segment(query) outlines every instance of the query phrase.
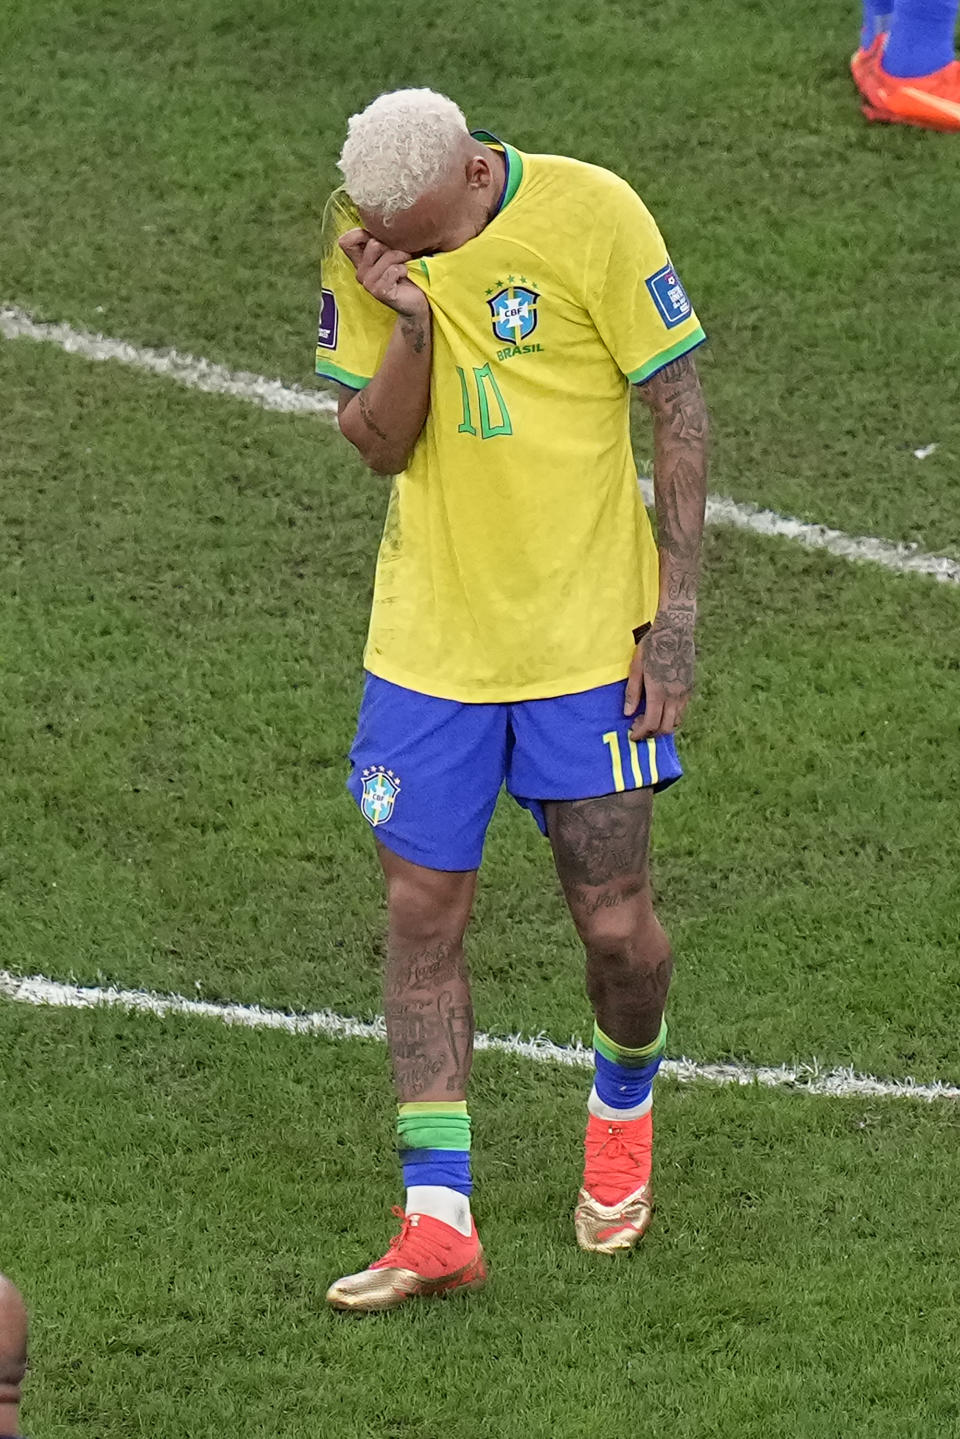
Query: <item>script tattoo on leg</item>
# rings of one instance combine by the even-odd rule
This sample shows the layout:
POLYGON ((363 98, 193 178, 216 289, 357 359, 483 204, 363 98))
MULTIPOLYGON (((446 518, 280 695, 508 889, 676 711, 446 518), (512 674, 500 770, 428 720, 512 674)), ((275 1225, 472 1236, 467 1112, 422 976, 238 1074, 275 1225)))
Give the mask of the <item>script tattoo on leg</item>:
POLYGON ((397 953, 392 946, 388 955, 385 1004, 387 1032, 396 1086, 401 1102, 413 1101, 438 1084, 447 1092, 463 1091, 470 1072, 473 1041, 473 1014, 462 944, 442 941, 428 948, 397 953))

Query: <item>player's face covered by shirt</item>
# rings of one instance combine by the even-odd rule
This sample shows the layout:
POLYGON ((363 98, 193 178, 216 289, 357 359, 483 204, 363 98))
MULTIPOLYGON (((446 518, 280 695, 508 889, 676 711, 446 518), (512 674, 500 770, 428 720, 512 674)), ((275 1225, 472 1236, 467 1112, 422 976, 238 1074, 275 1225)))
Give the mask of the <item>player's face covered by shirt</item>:
POLYGON ((477 235, 483 229, 499 202, 502 185, 502 161, 485 147, 480 147, 485 153, 471 153, 456 162, 452 170, 408 209, 387 217, 365 209, 359 211, 362 226, 376 239, 392 249, 405 252, 416 258, 455 250, 477 235))

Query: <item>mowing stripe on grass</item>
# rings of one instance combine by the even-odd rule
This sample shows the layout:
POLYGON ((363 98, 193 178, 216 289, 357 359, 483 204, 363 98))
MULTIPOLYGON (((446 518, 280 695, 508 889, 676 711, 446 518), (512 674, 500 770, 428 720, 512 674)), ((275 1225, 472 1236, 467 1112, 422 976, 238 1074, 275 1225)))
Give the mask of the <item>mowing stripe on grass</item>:
MULTIPOLYGON (((331 396, 246 372, 233 372, 218 364, 171 349, 156 350, 77 330, 68 325, 38 322, 20 308, 0 306, 0 335, 7 339, 25 338, 53 343, 69 353, 78 354, 90 360, 113 360, 174 380, 183 385, 209 393, 225 394, 277 411, 333 416, 338 405, 331 396)), ((916 546, 868 536, 852 536, 825 526, 809 523, 724 497, 708 496, 706 512, 707 523, 740 528, 763 535, 786 538, 814 549, 822 549, 850 561, 865 561, 899 573, 927 575, 943 583, 960 584, 960 560, 921 551, 916 546)), ((646 504, 653 505, 653 483, 645 478, 640 481, 646 504)))
MULTIPOLYGON (((318 1035, 332 1039, 362 1038, 384 1042, 387 1034, 382 1016, 368 1022, 327 1010, 304 1013, 293 1013, 230 1002, 192 1000, 183 996, 96 986, 79 986, 38 975, 24 977, 0 970, 0 998, 38 1006, 65 1008, 111 1007, 155 1016, 180 1015, 216 1020, 228 1025, 279 1030, 296 1035, 318 1035)), ((841 1068, 822 1073, 816 1064, 796 1068, 697 1062, 681 1059, 664 1061, 662 1072, 679 1081, 792 1089, 819 1096, 959 1101, 960 1087, 942 1083, 919 1084, 909 1078, 902 1080, 882 1080, 841 1068)), ((593 1067, 593 1051, 577 1041, 565 1046, 544 1037, 494 1036, 478 1032, 474 1048, 536 1061, 589 1069, 593 1067)))

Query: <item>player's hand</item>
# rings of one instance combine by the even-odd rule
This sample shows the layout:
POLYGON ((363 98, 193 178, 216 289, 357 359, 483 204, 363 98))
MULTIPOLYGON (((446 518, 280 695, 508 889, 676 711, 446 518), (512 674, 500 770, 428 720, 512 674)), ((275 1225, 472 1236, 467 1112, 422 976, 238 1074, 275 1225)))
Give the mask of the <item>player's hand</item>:
POLYGON ((340 247, 354 266, 358 282, 375 298, 398 314, 422 317, 428 313, 429 305, 424 294, 408 277, 406 265, 413 257, 406 252, 390 249, 361 228, 355 228, 345 233, 339 240, 340 247))
POLYGON ((638 645, 627 680, 623 714, 636 717, 630 729, 630 739, 638 741, 657 735, 672 734, 679 726, 693 690, 695 657, 694 636, 695 613, 692 607, 678 607, 658 611, 651 628, 638 645), (646 698, 644 713, 637 714, 642 696, 646 698))

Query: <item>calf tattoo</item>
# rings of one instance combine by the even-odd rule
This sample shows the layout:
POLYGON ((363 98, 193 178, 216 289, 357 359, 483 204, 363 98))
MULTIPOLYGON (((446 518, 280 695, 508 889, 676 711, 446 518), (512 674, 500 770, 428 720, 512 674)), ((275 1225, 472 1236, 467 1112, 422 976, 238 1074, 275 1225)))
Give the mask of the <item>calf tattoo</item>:
POLYGON ((449 1093, 462 1092, 469 1076, 473 1046, 473 1012, 461 945, 443 941, 427 949, 398 951, 392 944, 388 958, 385 1011, 388 1039, 396 1086, 401 1103, 415 1100, 437 1085, 449 1093))

